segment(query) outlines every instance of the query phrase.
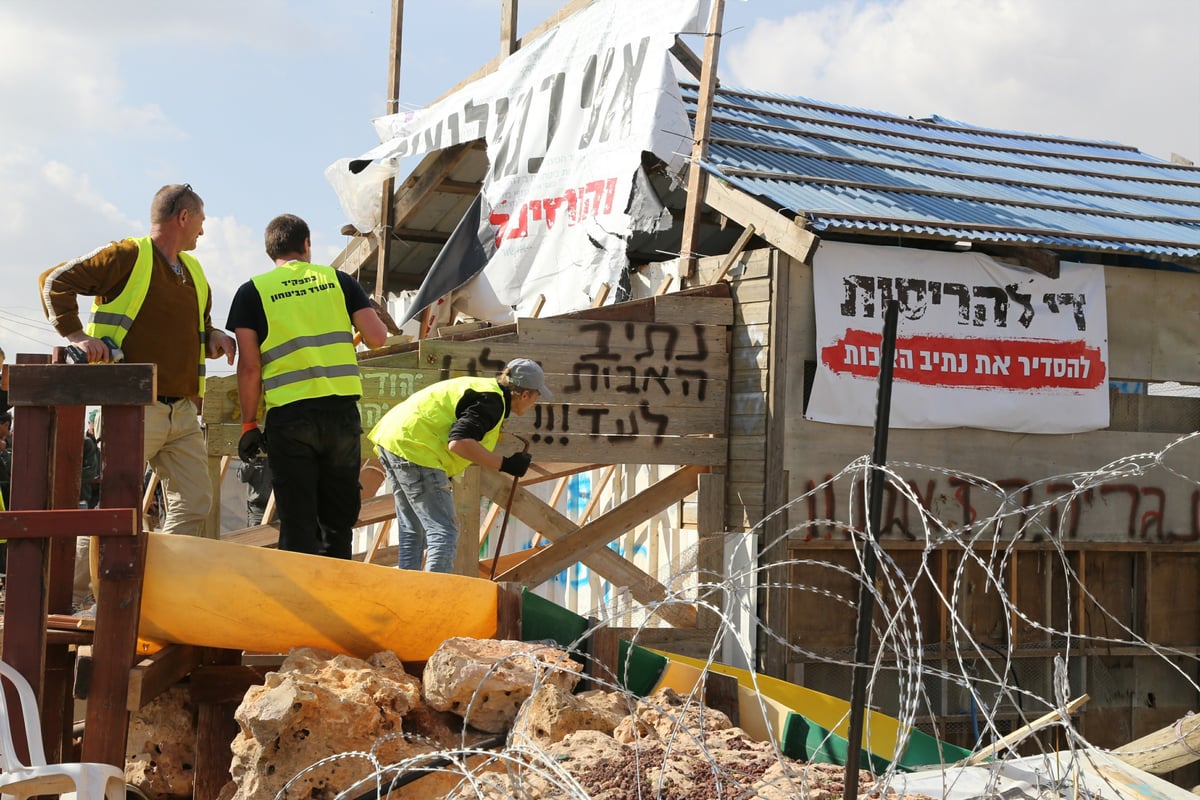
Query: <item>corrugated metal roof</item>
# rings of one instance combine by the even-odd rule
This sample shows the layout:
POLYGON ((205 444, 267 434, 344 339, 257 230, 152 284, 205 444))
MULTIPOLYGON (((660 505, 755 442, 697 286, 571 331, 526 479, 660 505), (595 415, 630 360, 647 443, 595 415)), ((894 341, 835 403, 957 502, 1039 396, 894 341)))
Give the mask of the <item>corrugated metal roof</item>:
MULTIPOLYGON (((1200 168, 1167 162, 1121 144, 982 128, 938 117, 922 120, 795 97, 721 88, 715 99, 706 169, 742 190, 807 219, 807 226, 816 232, 883 233, 1137 255, 1176 261, 1200 259, 1200 168)), ((683 98, 694 116, 698 87, 684 83, 683 98)))

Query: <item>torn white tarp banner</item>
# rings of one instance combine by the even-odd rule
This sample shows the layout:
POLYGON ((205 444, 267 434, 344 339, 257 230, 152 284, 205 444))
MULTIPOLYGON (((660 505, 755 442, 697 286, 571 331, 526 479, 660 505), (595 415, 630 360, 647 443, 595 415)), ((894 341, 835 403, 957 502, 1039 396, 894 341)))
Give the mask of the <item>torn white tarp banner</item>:
POLYGON ((884 304, 893 298, 900 304, 890 416, 892 428, 943 428, 960 426, 1021 433, 1074 433, 1106 428, 1109 420, 1106 292, 1102 265, 1062 262, 1056 278, 1004 264, 986 255, 825 242, 814 257, 813 288, 816 313, 817 369, 805 417, 816 421, 865 426, 874 424, 884 304))
POLYGON ((505 60, 498 70, 425 109, 383 117, 375 122, 383 144, 357 159, 341 159, 325 171, 353 224, 365 232, 378 225, 378 214, 363 216, 380 194, 381 176, 375 165, 485 137, 490 167, 483 188, 484 229, 493 253, 482 276, 504 305, 519 312, 543 294, 545 315, 588 306, 602 283, 614 286, 625 266, 625 242, 632 230, 627 208, 643 151, 653 152, 678 173, 691 150, 691 129, 668 54, 677 33, 701 31, 700 0, 601 0, 576 13, 505 60))

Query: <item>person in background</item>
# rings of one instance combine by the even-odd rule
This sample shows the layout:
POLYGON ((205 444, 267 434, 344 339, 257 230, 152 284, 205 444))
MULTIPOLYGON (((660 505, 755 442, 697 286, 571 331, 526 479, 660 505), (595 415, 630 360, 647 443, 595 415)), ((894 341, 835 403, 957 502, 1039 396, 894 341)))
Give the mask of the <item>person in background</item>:
POLYGON ((1 410, 0 415, 0 499, 5 509, 10 508, 10 491, 12 456, 12 436, 11 432, 12 416, 8 410, 1 410))
MULTIPOLYGON (((7 412, 11 407, 8 401, 8 393, 6 388, 4 388, 3 381, 0 379, 0 412, 7 412)), ((4 350, 0 347, 0 375, 2 375, 2 371, 5 363, 5 355, 4 350)))
POLYGON ((80 508, 94 508, 98 506, 100 497, 101 457, 99 442, 96 433, 96 422, 99 410, 92 410, 88 416, 83 442, 83 455, 80 494, 80 508))
POLYGON ((107 337, 123 350, 127 362, 157 364, 157 402, 146 408, 144 434, 145 457, 162 482, 167 506, 163 532, 203 536, 213 496, 203 432, 198 421, 198 407, 204 391, 205 358, 225 357, 233 365, 237 343, 211 323, 211 299, 208 284, 199 262, 190 253, 203 233, 204 203, 189 184, 173 184, 159 188, 150 205, 150 235, 111 243, 81 257, 44 271, 39 281, 44 312, 58 333, 86 354, 88 362, 111 361, 110 347, 102 339, 107 337), (78 295, 94 296, 91 318, 86 330, 79 319, 78 295))
POLYGON ((355 278, 329 267, 312 263, 309 225, 295 215, 283 214, 270 221, 265 232, 265 250, 276 266, 240 286, 231 305, 227 324, 239 340, 237 375, 243 432, 238 449, 240 459, 248 464, 265 449, 270 457, 273 489, 280 526, 279 549, 349 559, 352 555, 352 532, 361 507, 359 480, 362 429, 357 402, 363 391, 353 335, 356 328, 369 348, 385 342, 388 330, 355 278), (256 414, 265 395, 266 414, 262 431, 256 414))
POLYGON ((246 484, 246 499, 247 527, 253 527, 262 523, 267 505, 272 492, 271 484, 272 480, 269 460, 265 454, 259 454, 238 468, 237 475, 240 481, 246 484))
POLYGON ((388 411, 367 437, 375 443, 395 501, 399 549, 398 568, 425 571, 451 573, 459 532, 449 481, 473 463, 520 478, 528 470, 532 457, 523 451, 502 457, 494 453, 504 421, 512 414, 524 415, 541 399, 552 400, 541 367, 529 358, 512 359, 498 378, 464 377, 443 380, 419 391, 388 411))

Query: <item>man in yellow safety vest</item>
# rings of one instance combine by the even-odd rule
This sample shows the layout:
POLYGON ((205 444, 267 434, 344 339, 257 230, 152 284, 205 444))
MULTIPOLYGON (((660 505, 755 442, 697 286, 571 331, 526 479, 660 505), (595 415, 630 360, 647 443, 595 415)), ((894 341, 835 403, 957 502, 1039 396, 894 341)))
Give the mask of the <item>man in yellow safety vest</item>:
POLYGON ((354 329, 358 329, 368 347, 382 346, 389 332, 363 289, 351 275, 312 262, 309 226, 296 215, 284 214, 270 221, 265 232, 266 251, 276 267, 242 284, 231 305, 227 325, 235 333, 240 349, 237 370, 243 434, 239 443, 239 458, 249 464, 262 449, 267 450, 280 526, 279 549, 350 559, 352 552, 352 531, 361 507, 359 475, 362 427, 357 402, 363 391, 354 342, 354 329), (257 413, 264 394, 266 409, 263 431, 258 428, 257 413))
POLYGON ((56 330, 94 363, 112 360, 107 338, 123 351, 127 362, 157 364, 157 402, 145 410, 144 455, 160 478, 167 504, 163 532, 216 537, 220 532, 204 530, 213 498, 203 433, 197 416, 204 389, 205 360, 223 356, 233 365, 237 345, 231 336, 212 326, 210 289, 200 264, 191 254, 204 230, 204 202, 188 183, 163 186, 153 197, 150 210, 151 230, 148 236, 113 242, 79 258, 58 265, 42 274, 39 280, 44 312, 56 330), (91 319, 85 331, 80 319, 77 296, 94 296, 91 319))

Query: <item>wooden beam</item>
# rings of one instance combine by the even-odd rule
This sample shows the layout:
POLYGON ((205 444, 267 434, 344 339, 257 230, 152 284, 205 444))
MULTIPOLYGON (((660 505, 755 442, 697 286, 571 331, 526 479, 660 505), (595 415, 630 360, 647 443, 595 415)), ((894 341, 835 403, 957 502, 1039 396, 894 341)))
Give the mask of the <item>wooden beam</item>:
MULTIPOLYGON (((588 567, 617 586, 627 587, 634 598, 645 604, 658 602, 666 598, 666 589, 656 580, 608 548, 600 548, 582 560, 588 567)), ((526 489, 518 486, 511 507, 511 514, 553 542, 561 539, 578 528, 569 518, 549 507, 526 489)), ((497 503, 506 504, 512 483, 500 473, 492 470, 481 470, 481 492, 497 503)), ((657 613, 675 627, 694 627, 696 618, 695 606, 672 605, 661 608, 657 613)), ((503 575, 497 575, 497 581, 507 580, 503 575)))
POLYGON ((1200 760, 1200 716, 1190 714, 1167 726, 1116 749, 1110 750, 1110 754, 1137 768, 1153 774, 1161 775, 1200 760))
POLYGON ((151 405, 156 401, 156 366, 152 364, 117 364, 15 364, 10 366, 13 388, 9 391, 8 402, 14 406, 67 406, 95 404, 97 398, 102 398, 105 406, 151 405))
MULTIPOLYGON (((275 522, 251 527, 222 535, 221 540, 251 546, 276 547, 278 543, 279 524, 275 522)), ((357 528, 394 518, 395 514, 393 496, 390 494, 370 498, 363 501, 359 516, 353 527, 357 528)))
MULTIPOLYGON (((422 163, 393 194, 397 198, 393 208, 392 229, 402 227, 412 213, 435 191, 451 172, 469 153, 474 146, 474 142, 466 142, 429 154, 422 163)), ((365 263, 378 258, 379 244, 377 237, 355 237, 344 252, 345 257, 335 264, 339 270, 356 275, 365 263), (367 242, 365 246, 359 242, 367 242)))
POLYGON ((73 550, 75 536, 130 536, 136 534, 138 510, 133 508, 97 508, 92 509, 25 511, 20 514, 0 516, 0 539, 43 538, 54 537, 72 539, 71 544, 73 550))
POLYGON ((393 228, 393 238, 412 243, 436 244, 441 245, 448 241, 451 233, 438 231, 429 231, 403 227, 393 228))
POLYGON ((679 62, 683 68, 697 80, 701 79, 703 67, 703 60, 693 52, 682 40, 679 35, 676 35, 673 46, 668 50, 679 62))
POLYGON ((600 550, 617 537, 695 492, 699 474, 708 471, 707 467, 685 466, 620 505, 558 540, 552 547, 540 552, 502 575, 501 579, 519 582, 529 586, 538 586, 565 568, 600 550))
POLYGON ((1056 709, 1017 729, 960 762, 964 766, 979 764, 1003 750, 1015 745, 1031 734, 1043 728, 1060 720, 1064 712, 1068 715, 1072 714, 1084 705, 1090 698, 1088 694, 1084 694, 1071 701, 1062 709, 1056 709))
POLYGON ((1004 262, 1027 268, 1051 278, 1056 279, 1060 277, 1060 256, 1053 251, 1034 246, 1010 246, 973 242, 971 250, 983 253, 1004 262))
POLYGON ((245 665, 238 663, 228 664, 209 664, 200 666, 190 674, 187 689, 192 702, 198 704, 240 704, 250 687, 261 685, 265 682, 265 668, 245 665))
POLYGON ((482 185, 482 180, 477 182, 446 179, 439 184, 438 191, 443 194, 454 194, 475 196, 480 193, 482 185))
POLYGON ((736 221, 743 226, 754 226, 757 234, 769 243, 802 263, 810 264, 812 255, 819 241, 818 237, 781 213, 771 208, 761 201, 721 180, 714 179, 707 181, 704 191, 704 202, 712 208, 736 221))
POLYGON ((723 280, 752 237, 754 236, 756 229, 753 224, 749 224, 745 228, 743 232, 731 250, 726 256, 722 262, 718 270, 710 282, 715 283, 723 280))
POLYGON ((130 672, 128 694, 126 706, 128 711, 135 712, 147 704, 188 675, 201 663, 201 649, 190 645, 168 644, 162 649, 138 662, 130 672))
POLYGON ((704 197, 704 187, 708 178, 701 164, 706 157, 711 126, 713 100, 718 82, 717 71, 724 6, 724 0, 714 0, 707 31, 694 125, 692 149, 688 174, 686 202, 680 248, 681 283, 690 283, 696 272, 697 255, 694 250, 699 224, 699 216, 704 197))

